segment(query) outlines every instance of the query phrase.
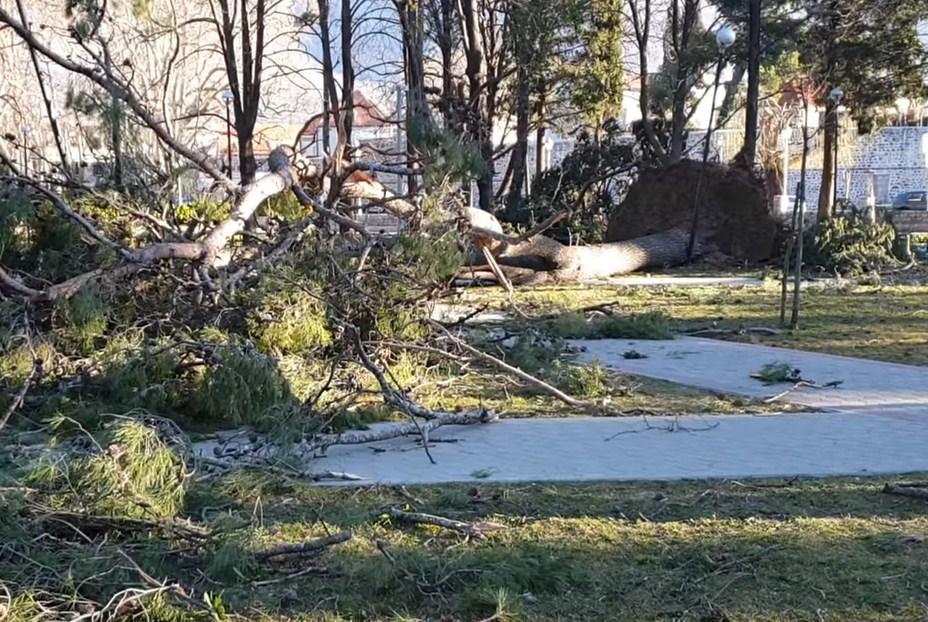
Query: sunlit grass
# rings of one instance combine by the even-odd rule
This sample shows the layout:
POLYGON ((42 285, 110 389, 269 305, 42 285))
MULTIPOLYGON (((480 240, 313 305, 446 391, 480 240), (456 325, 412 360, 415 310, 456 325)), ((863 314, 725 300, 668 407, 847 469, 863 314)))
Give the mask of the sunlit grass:
MULTIPOLYGON (((928 286, 917 285, 874 286, 849 285, 842 287, 811 287, 802 293, 801 327, 799 331, 784 331, 778 335, 752 335, 751 340, 764 344, 914 364, 928 364, 928 286)), ((672 329, 766 327, 779 328, 779 284, 772 281, 761 287, 731 286, 670 287, 666 286, 559 286, 518 289, 515 296, 516 304, 527 313, 537 315, 571 311, 606 302, 615 302, 616 313, 632 316, 648 312, 659 312, 669 316, 672 329)), ((473 305, 489 303, 502 309, 508 306, 504 296, 493 288, 467 290, 464 300, 473 305)))
POLYGON ((857 479, 671 484, 478 486, 410 489, 404 496, 390 487, 351 491, 291 484, 271 494, 258 479, 241 488, 250 494, 227 500, 246 511, 259 496, 265 504, 260 542, 293 540, 353 528, 354 540, 330 552, 323 561, 327 573, 256 591, 240 585, 228 587, 226 594, 237 607, 250 606, 274 620, 483 620, 501 611, 510 620, 913 620, 921 620, 926 613, 928 566, 928 507, 922 502, 880 494, 880 481, 857 479), (433 527, 395 524, 381 515, 383 507, 408 507, 462 520, 487 520, 507 526, 479 541, 433 527))

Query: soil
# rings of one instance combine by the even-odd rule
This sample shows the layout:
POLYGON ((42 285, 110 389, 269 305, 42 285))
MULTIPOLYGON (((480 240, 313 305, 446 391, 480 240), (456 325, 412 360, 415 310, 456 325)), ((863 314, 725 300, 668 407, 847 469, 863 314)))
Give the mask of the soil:
POLYGON ((780 225, 771 213, 763 180, 742 168, 712 163, 704 165, 700 161, 684 160, 669 167, 645 169, 630 189, 625 200, 619 207, 610 222, 607 232, 607 241, 623 241, 679 227, 690 227, 693 220, 694 201, 702 174, 699 204, 699 236, 703 243, 735 259, 750 261, 762 261, 773 257, 778 250, 780 225))

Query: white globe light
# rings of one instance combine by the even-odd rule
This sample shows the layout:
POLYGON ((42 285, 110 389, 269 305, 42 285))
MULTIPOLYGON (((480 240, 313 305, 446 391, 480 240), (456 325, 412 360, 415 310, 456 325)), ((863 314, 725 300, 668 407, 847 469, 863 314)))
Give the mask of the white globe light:
POLYGON ((228 103, 232 102, 234 98, 234 94, 232 92, 227 90, 223 92, 221 96, 224 102, 228 103))
POLYGON ((735 43, 736 35, 733 29, 728 25, 724 25, 716 32, 716 41, 719 48, 723 50, 729 48, 735 43))

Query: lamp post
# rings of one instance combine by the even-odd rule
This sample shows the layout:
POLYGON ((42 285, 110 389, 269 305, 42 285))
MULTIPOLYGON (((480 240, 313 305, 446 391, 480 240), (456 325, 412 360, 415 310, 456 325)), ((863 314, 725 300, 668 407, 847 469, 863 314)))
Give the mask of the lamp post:
POLYGON ((833 187, 833 210, 837 210, 838 190, 838 173, 839 169, 838 164, 840 131, 839 122, 839 107, 844 95, 843 90, 839 87, 834 87, 828 95, 834 104, 833 111, 834 143, 833 187))
POLYGON ((235 95, 230 91, 224 91, 222 94, 222 98, 225 103, 226 113, 225 117, 227 130, 227 169, 229 177, 232 178, 232 164, 231 141, 231 130, 230 107, 235 95))
POLYGON ((702 158, 702 164, 696 190, 694 194, 693 221, 687 248, 687 259, 692 258, 699 218, 699 201, 703 179, 711 145, 717 94, 725 57, 725 52, 735 43, 736 37, 734 30, 728 25, 724 25, 716 33, 716 43, 719 51, 713 83, 713 89, 708 122, 704 139, 702 158))

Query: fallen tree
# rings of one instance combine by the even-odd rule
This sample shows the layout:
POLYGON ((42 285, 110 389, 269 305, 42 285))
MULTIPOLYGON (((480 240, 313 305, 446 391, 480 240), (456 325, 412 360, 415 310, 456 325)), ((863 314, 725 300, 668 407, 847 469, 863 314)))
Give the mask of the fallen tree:
POLYGON ((625 274, 646 268, 679 265, 687 260, 688 231, 680 227, 627 241, 577 246, 565 245, 549 237, 539 234, 518 237, 505 235, 500 222, 491 214, 466 207, 463 217, 470 227, 470 239, 479 249, 486 250, 492 258, 484 256, 488 263, 474 263, 460 276, 498 282, 502 278, 519 285, 536 284, 547 282, 572 282, 601 279, 618 274, 625 274))

